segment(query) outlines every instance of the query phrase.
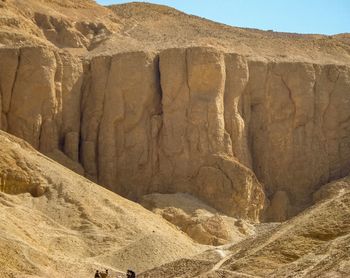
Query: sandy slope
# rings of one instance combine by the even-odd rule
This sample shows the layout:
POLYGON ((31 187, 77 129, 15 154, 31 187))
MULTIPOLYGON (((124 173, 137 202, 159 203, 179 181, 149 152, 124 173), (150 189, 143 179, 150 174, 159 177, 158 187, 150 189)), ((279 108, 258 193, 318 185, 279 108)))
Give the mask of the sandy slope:
POLYGON ((168 221, 178 227, 198 243, 217 246, 240 241, 250 235, 255 234, 255 227, 247 221, 240 219, 233 218, 221 213, 200 200, 191 195, 186 193, 164 194, 155 193, 153 194, 145 195, 140 202, 144 207, 160 215, 168 221))
POLYGON ((1 132, 0 137, 0 173, 2 190, 13 194, 0 193, 0 265, 0 277, 89 277, 95 268, 125 271, 129 267, 142 271, 184 256, 193 255, 203 249, 160 217, 133 203, 79 176, 40 154, 20 140, 1 132))
POLYGON ((97 48, 93 52, 97 53, 109 51, 123 51, 133 49, 164 49, 176 47, 201 46, 210 46, 223 51, 235 52, 243 55, 277 60, 300 61, 308 61, 322 63, 348 63, 350 59, 350 45, 346 35, 325 36, 321 35, 306 35, 268 31, 253 29, 233 27, 215 22, 202 18, 186 14, 169 7, 144 3, 131 3, 129 4, 111 6, 120 22, 120 30, 112 35, 97 48))
POLYGON ((350 62, 350 49, 349 34, 342 34, 330 36, 318 35, 303 35, 234 27, 221 24, 202 18, 186 14, 169 7, 145 3, 133 3, 103 7, 90 0, 81 0, 77 1, 67 0, 62 1, 50 0, 0 0, 0 43, 7 46, 40 45, 53 45, 70 51, 74 53, 93 55, 106 54, 130 51, 166 49, 176 47, 203 46, 210 46, 223 51, 235 52, 243 55, 276 60, 301 61, 308 61, 320 63, 332 63, 345 64, 350 62))
POLYGON ((270 226, 271 229, 262 230, 260 233, 237 244, 219 247, 220 253, 216 250, 210 250, 189 260, 180 259, 179 261, 173 262, 143 273, 140 277, 267 277, 350 277, 350 178, 348 177, 325 186, 327 192, 318 203, 292 219, 276 227, 270 226))

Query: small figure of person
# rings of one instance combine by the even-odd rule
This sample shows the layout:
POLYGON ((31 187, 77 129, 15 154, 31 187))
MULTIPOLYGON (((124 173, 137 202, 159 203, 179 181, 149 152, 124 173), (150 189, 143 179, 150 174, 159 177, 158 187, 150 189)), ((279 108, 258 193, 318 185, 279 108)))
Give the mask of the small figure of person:
POLYGON ((97 271, 96 269, 96 272, 94 278, 101 278, 101 276, 98 269, 97 271))
POLYGON ((127 278, 136 278, 136 276, 135 272, 131 270, 127 270, 127 278))

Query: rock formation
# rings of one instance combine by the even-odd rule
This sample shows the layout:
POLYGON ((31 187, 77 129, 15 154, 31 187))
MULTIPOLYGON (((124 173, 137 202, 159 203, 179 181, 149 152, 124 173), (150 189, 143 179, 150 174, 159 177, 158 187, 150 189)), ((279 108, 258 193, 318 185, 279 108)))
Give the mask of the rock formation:
POLYGON ((6 45, 0 48, 0 73, 1 129, 24 139, 37 149, 104 186, 133 200, 153 192, 166 193, 186 192, 195 195, 217 209, 231 216, 257 221, 261 218, 268 203, 265 196, 271 200, 271 209, 267 209, 265 217, 269 220, 284 220, 296 214, 312 202, 312 194, 323 184, 346 175, 350 169, 350 112, 348 108, 350 85, 349 44, 345 37, 301 36, 232 28, 185 15, 162 7, 137 4, 115 6, 110 9, 99 7, 90 1, 39 2, 32 0, 32 6, 21 4, 28 14, 20 13, 12 1, 5 2, 1 9, 8 19, 19 13, 16 25, 8 21, 2 24, 2 43, 6 45), (181 43, 178 35, 165 24, 158 32, 169 32, 162 45, 160 37, 156 39, 155 23, 149 17, 154 15, 171 23, 179 17, 190 23, 186 30, 193 35, 194 41, 185 34, 181 43), (277 50, 294 39, 297 43, 289 48, 295 55, 290 57, 277 50), (22 25, 25 31, 9 36, 9 30, 18 30, 22 25), (196 36, 194 29, 201 23, 205 24, 196 36), (97 10, 88 22, 86 17, 93 9, 97 10), (257 47, 255 41, 259 41, 267 47, 257 47), (79 11, 83 17, 76 22, 79 11), (313 52, 314 44, 321 46, 313 52), (275 207, 282 211, 277 216, 275 207))
POLYGON ((202 244, 218 246, 239 241, 250 235, 255 234, 255 227, 243 220, 234 218, 221 214, 216 210, 190 195, 182 193, 170 194, 163 194, 155 193, 153 194, 143 196, 141 203, 144 207, 160 215, 165 219, 179 228, 191 237, 195 241, 202 244))
POLYGON ((181 259, 146 272, 138 276, 143 277, 199 277, 203 278, 224 277, 348 277, 350 272, 350 255, 349 251, 350 233, 350 180, 349 176, 331 183, 320 189, 323 194, 318 194, 318 202, 313 206, 292 219, 280 225, 260 231, 257 235, 235 244, 215 248, 207 251, 190 259, 181 259), (326 190, 333 193, 326 195, 326 190))
POLYGON ((91 0, 0 0, 0 170, 0 277, 87 277, 97 269, 110 269, 112 274, 131 267, 145 277, 283 277, 348 277, 350 272, 349 257, 350 87, 350 46, 349 33, 331 36, 290 34, 231 27, 186 14, 164 6, 140 3, 101 7, 91 0), (153 213, 115 193, 141 203, 153 213))

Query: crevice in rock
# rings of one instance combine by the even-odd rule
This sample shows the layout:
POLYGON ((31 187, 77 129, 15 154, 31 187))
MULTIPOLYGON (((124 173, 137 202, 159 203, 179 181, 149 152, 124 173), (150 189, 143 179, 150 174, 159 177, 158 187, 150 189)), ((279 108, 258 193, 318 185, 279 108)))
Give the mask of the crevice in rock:
POLYGON ((297 128, 298 126, 295 125, 295 120, 297 108, 297 103, 296 105, 294 98, 293 100, 293 95, 292 91, 289 87, 283 76, 284 75, 280 75, 281 80, 283 84, 287 90, 288 92, 288 97, 290 101, 293 106, 293 115, 294 119, 293 128, 297 128))
POLYGON ((91 90, 91 62, 89 61, 82 61, 81 60, 83 69, 82 72, 82 82, 80 88, 79 109, 79 116, 80 122, 78 131, 79 135, 78 146, 78 162, 82 165, 83 165, 82 154, 82 145, 83 141, 82 130, 82 125, 84 110, 84 94, 86 90, 91 90))
MULTIPOLYGON (((20 47, 18 50, 18 54, 17 67, 15 73, 15 75, 13 83, 11 89, 10 103, 8 113, 6 114, 9 114, 11 112, 12 108, 12 104, 14 91, 16 83, 18 78, 19 70, 21 62, 22 51, 20 47)), ((8 123, 8 129, 10 129, 10 125, 8 123)))
MULTIPOLYGON (((331 104, 331 102, 332 96, 336 88, 337 84, 338 81, 340 76, 340 73, 337 69, 337 76, 334 82, 333 81, 334 85, 333 88, 331 90, 328 95, 328 100, 325 110, 324 108, 324 112, 322 116, 323 130, 324 128, 325 118, 331 104)), ((329 72, 329 69, 328 70, 329 72)))
POLYGON ((186 111, 186 119, 190 118, 189 117, 189 111, 187 110, 191 109, 191 101, 192 103, 191 91, 189 83, 189 78, 188 61, 188 49, 187 49, 184 51, 185 55, 185 61, 186 77, 186 84, 188 91, 188 96, 189 102, 186 111))
MULTIPOLYGON (((97 128, 96 140, 95 145, 96 143, 96 152, 95 150, 96 156, 96 170, 97 180, 99 181, 101 177, 100 176, 100 170, 99 168, 101 156, 100 158, 100 152, 101 136, 101 125, 104 115, 105 111, 105 107, 107 95, 107 90, 111 73, 111 68, 113 60, 113 56, 109 56, 107 60, 107 65, 108 71, 107 75, 103 92, 102 108, 97 128)), ((104 185, 107 186, 111 186, 109 185, 104 185)), ((123 101, 125 104, 124 100, 123 101)))
POLYGON ((160 61, 159 55, 156 55, 155 60, 155 65, 156 63, 155 69, 156 73, 155 71, 156 77, 157 87, 159 91, 159 106, 160 110, 158 115, 162 115, 163 113, 163 90, 161 84, 161 78, 160 61))

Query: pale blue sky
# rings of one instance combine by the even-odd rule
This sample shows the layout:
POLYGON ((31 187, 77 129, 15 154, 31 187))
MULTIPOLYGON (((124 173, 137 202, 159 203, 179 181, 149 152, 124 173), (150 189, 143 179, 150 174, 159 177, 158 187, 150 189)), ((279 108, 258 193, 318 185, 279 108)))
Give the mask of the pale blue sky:
MULTIPOLYGON (((246 27, 285 32, 308 33, 333 34, 342 33, 346 32, 350 33, 350 0, 172 0, 153 0, 149 2, 170 6, 187 13, 203 17, 230 25, 242 27, 246 27)), ((134 1, 110 0, 95 0, 100 4, 105 5, 125 3, 134 1)), ((140 3, 146 1, 136 1, 140 3)))

